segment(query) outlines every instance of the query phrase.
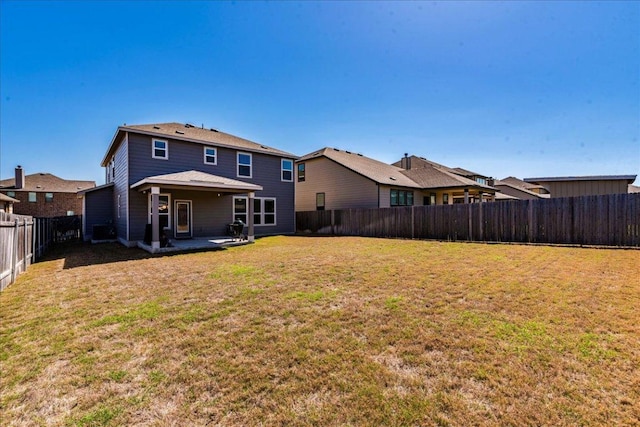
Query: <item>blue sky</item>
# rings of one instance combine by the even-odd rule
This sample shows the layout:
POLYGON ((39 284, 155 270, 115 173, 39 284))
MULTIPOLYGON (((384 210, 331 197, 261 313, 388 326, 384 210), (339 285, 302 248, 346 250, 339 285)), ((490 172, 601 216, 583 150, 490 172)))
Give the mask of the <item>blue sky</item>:
POLYGON ((640 174, 640 2, 303 2, 79 2, 37 2, 0 0, 0 178, 11 178, 18 163, 29 173, 49 172, 67 179, 91 179, 103 184, 105 175, 99 165, 118 125, 175 121, 207 126, 301 155, 325 146, 347 149, 387 162, 397 161, 405 152, 496 177, 523 177, 612 174, 640 174))

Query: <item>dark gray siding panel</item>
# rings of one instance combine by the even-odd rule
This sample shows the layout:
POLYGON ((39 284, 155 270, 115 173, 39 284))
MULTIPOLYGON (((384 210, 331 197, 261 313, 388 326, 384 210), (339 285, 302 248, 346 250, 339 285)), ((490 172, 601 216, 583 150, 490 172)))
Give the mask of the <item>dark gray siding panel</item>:
POLYGON ((113 225, 113 186, 100 189, 85 193, 85 228, 84 233, 85 239, 90 240, 92 237, 94 225, 113 225))
MULTIPOLYGON (((190 170, 196 170, 263 186, 263 191, 257 192, 255 197, 276 197, 277 225, 272 227, 256 227, 255 235, 283 233, 291 233, 295 232, 294 193, 294 182, 281 182, 281 157, 252 153, 252 178, 237 177, 236 164, 238 151, 217 146, 217 165, 205 165, 203 155, 203 145, 190 142, 168 139, 168 160, 153 159, 151 154, 152 140, 151 136, 132 134, 128 135, 129 147, 128 154, 130 173, 128 184, 133 184, 147 177, 190 170)), ((147 196, 131 191, 130 195, 130 212, 131 241, 140 239, 138 230, 144 231, 144 225, 147 221, 147 196)), ((215 215, 226 215, 223 225, 232 220, 232 198, 227 199, 228 207, 226 212, 216 210, 215 215)), ((212 200, 200 196, 194 199, 194 215, 210 210, 203 208, 196 210, 195 201, 212 200)), ((203 192, 214 196, 218 194, 203 192)), ((220 224, 217 229, 225 226, 220 224)), ((219 208, 213 201, 214 207, 219 208)))
POLYGON ((129 155, 128 146, 125 135, 125 141, 118 148, 115 153, 115 174, 113 196, 113 216, 116 226, 116 230, 118 238, 125 241, 129 240, 128 237, 128 230, 127 213, 129 209, 128 202, 129 187, 127 180, 129 168, 129 155))

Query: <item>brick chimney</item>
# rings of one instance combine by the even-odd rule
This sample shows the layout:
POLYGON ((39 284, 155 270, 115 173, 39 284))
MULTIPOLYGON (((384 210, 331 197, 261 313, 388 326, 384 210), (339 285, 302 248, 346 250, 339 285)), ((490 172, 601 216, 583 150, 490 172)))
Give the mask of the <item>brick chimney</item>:
POLYGON ((15 189, 23 189, 25 185, 25 174, 24 170, 19 164, 15 169, 15 189))

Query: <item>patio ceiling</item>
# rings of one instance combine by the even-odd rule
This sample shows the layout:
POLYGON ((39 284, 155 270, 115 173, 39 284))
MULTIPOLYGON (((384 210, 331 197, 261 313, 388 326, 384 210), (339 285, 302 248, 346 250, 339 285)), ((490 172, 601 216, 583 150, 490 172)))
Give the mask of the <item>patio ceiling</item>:
POLYGON ((176 189, 210 191, 217 191, 227 193, 242 193, 259 191, 264 190, 262 186, 228 178, 214 175, 198 171, 193 170, 181 172, 147 177, 131 185, 131 189, 142 191, 148 190, 152 187, 161 187, 167 189, 176 189))

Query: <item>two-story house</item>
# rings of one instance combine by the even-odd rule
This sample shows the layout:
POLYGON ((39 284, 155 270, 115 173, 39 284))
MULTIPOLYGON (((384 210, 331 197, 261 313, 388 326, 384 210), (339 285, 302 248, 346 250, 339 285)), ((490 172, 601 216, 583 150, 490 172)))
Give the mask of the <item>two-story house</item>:
POLYGON ((18 165, 15 169, 15 178, 0 180, 0 192, 14 200, 13 213, 38 217, 53 217, 83 214, 83 208, 82 191, 96 186, 94 181, 69 180, 63 179, 50 173, 37 173, 25 175, 25 169, 18 165))
POLYGON ((382 208, 402 206, 468 203, 494 200, 496 189, 487 184, 488 178, 466 171, 456 171, 415 156, 407 157, 391 165, 359 154, 334 148, 324 148, 301 157, 296 163, 296 211, 327 210, 357 208, 382 208), (462 173, 472 174, 471 178, 462 176, 462 173))
POLYGON ((242 220, 247 226, 249 240, 258 235, 295 233, 294 192, 294 163, 297 157, 293 154, 215 130, 177 123, 119 126, 100 165, 105 168, 106 184, 85 193, 85 236, 91 240, 95 226, 100 228, 110 224, 115 230, 115 238, 126 246, 137 246, 151 229, 151 246, 153 250, 160 248, 161 232, 171 239, 186 239, 194 237, 225 236, 228 225, 235 220, 242 220))

